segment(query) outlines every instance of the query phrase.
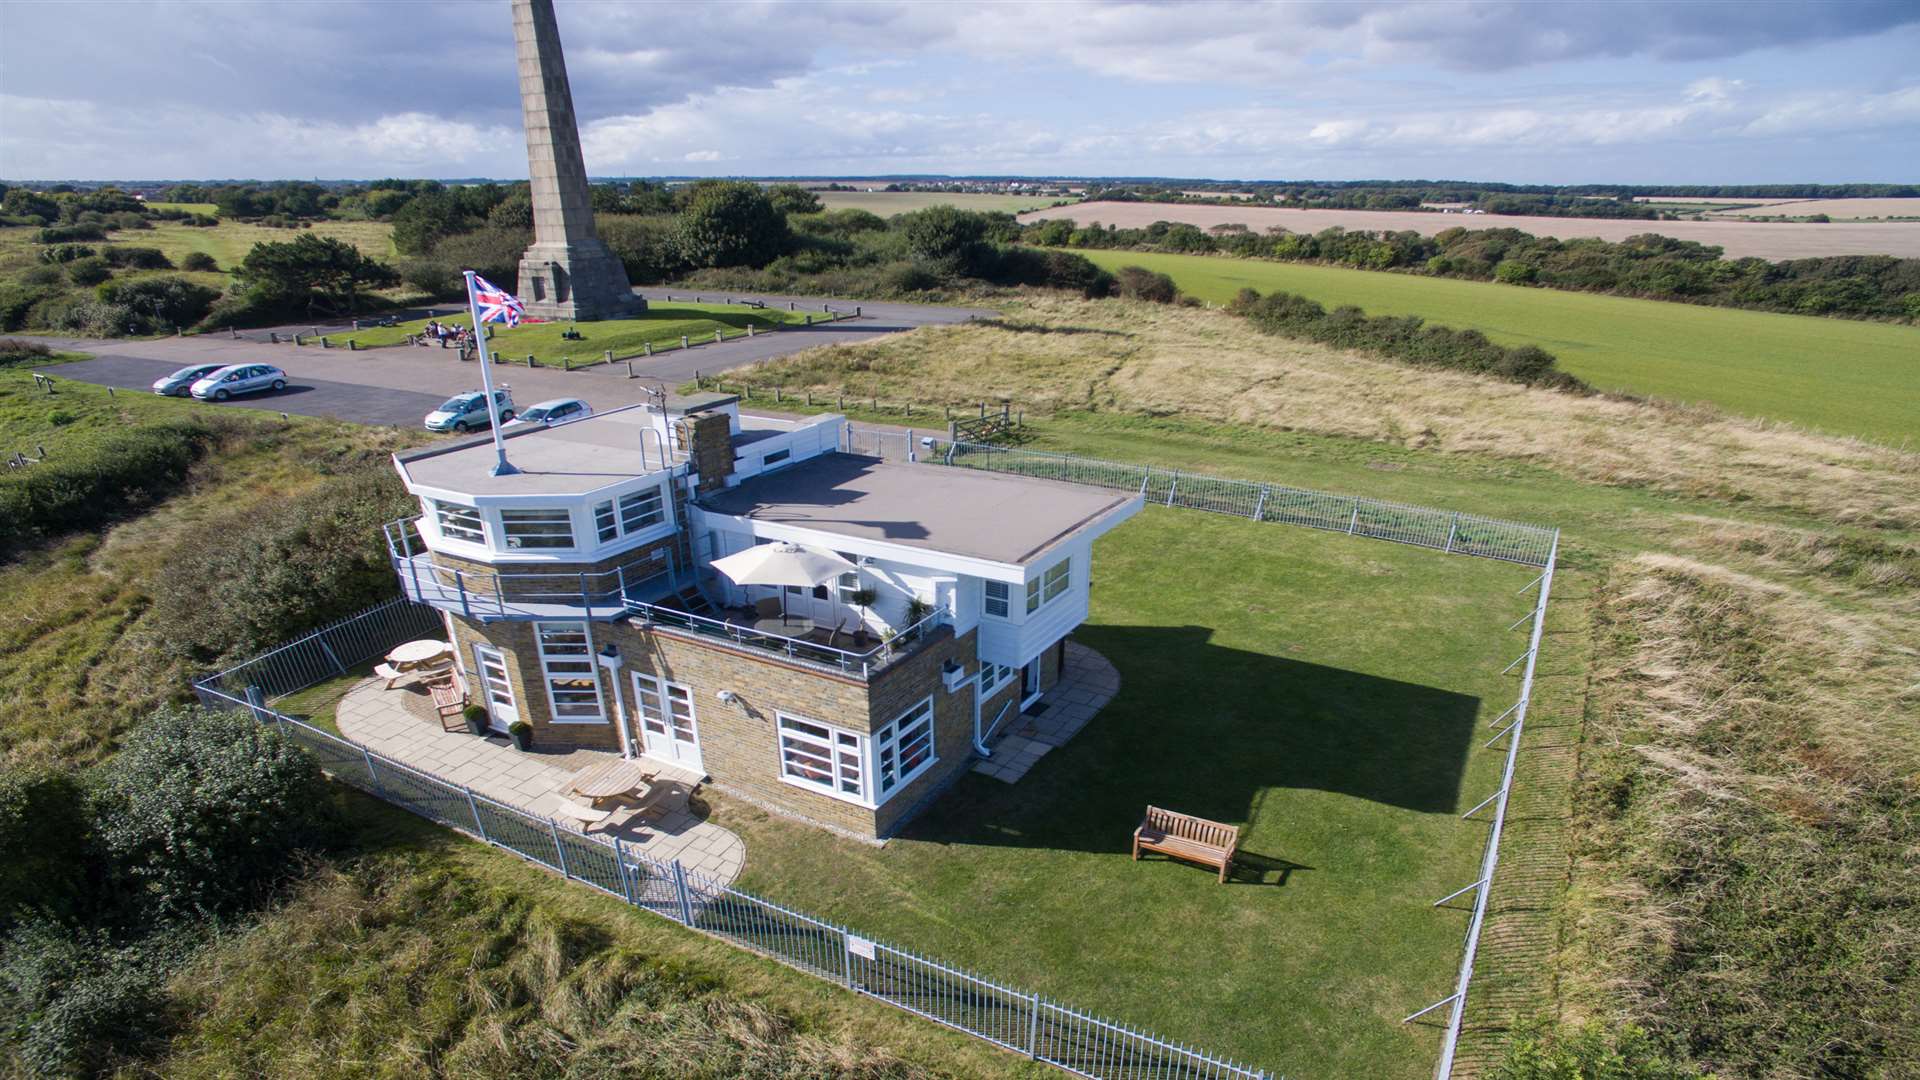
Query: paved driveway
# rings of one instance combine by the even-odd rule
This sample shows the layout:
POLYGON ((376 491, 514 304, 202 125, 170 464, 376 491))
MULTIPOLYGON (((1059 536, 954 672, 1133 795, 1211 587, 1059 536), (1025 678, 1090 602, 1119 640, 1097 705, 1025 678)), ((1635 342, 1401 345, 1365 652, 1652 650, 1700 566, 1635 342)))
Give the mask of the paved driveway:
MULTIPOLYGON (((194 362, 272 363, 289 372, 290 386, 285 392, 235 400, 217 407, 245 407, 371 423, 413 426, 450 395, 480 388, 480 370, 471 362, 460 362, 454 350, 402 346, 356 351, 207 336, 145 340, 48 339, 56 348, 91 353, 96 358, 44 369, 53 376, 144 392, 157 377, 194 362)), ((949 324, 994 314, 986 310, 904 304, 861 304, 861 318, 669 352, 632 362, 633 379, 624 363, 575 371, 495 365, 495 385, 508 384, 520 408, 551 397, 580 397, 602 411, 643 401, 647 387, 664 382, 670 389, 699 373, 712 374, 827 344, 864 342, 924 325, 949 324)), ((827 301, 834 310, 853 310, 854 301, 827 301)), ((649 299, 664 299, 670 290, 646 289, 649 299)), ((754 296, 784 307, 788 297, 754 296)), ((820 298, 791 298, 818 309, 820 298)), ((671 290, 676 300, 692 294, 671 290)), ((727 296, 700 294, 711 301, 727 296)))

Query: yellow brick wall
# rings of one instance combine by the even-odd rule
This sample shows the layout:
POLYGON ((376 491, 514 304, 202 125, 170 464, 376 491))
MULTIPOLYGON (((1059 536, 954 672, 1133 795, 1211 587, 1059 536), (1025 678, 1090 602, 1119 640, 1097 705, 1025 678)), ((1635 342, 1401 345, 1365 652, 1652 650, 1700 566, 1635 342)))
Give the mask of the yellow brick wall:
MULTIPOLYGON (((478 623, 453 614, 451 620, 462 666, 473 689, 473 701, 484 702, 484 696, 478 688, 472 645, 476 641, 496 646, 504 656, 520 717, 534 728, 533 740, 536 747, 620 750, 620 737, 614 722, 615 699, 606 671, 596 668, 608 720, 602 723, 553 723, 532 623, 524 621, 478 623)), ((597 623, 592 626, 596 649, 602 646, 607 624, 597 623)))

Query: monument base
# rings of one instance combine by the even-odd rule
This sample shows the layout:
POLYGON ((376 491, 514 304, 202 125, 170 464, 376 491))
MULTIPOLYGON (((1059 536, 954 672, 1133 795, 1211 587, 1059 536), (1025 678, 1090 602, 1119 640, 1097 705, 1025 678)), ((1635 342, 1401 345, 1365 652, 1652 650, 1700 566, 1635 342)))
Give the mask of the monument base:
POLYGON ((530 317, 552 321, 587 321, 630 316, 646 310, 646 299, 632 292, 623 264, 599 241, 566 245, 535 245, 526 250, 519 267, 518 295, 530 317))

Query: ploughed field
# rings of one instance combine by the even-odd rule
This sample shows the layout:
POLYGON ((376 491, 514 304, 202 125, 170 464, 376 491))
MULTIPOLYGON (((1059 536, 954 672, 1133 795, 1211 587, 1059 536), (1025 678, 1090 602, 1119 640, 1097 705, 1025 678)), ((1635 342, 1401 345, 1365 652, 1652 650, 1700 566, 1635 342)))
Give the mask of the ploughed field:
POLYGON ((1299 293, 1328 306, 1357 305, 1371 314, 1419 315, 1435 323, 1480 329, 1501 344, 1534 344, 1558 356, 1561 368, 1605 390, 1715 405, 1732 413, 1785 421, 1818 430, 1897 444, 1920 437, 1920 328, 1733 309, 1274 261, 1089 249, 1080 252, 1108 270, 1134 265, 1169 274, 1186 294, 1223 304, 1242 288, 1299 293))
MULTIPOLYGON (((1615 241, 1650 233, 1722 247, 1729 258, 1754 256, 1774 260, 1843 255, 1878 254, 1920 258, 1920 222, 1832 222, 1827 224, 1725 221, 1657 221, 1509 215, 1198 205, 1092 201, 1020 214, 1023 223, 1063 218, 1084 225, 1094 222, 1136 229, 1162 220, 1206 227, 1238 223, 1259 232, 1275 227, 1310 234, 1335 226, 1352 230, 1409 230, 1430 236, 1449 228, 1487 229, 1512 228, 1535 235, 1569 239, 1589 237, 1615 241)), ((1794 214, 1823 212, 1810 208, 1794 214)))

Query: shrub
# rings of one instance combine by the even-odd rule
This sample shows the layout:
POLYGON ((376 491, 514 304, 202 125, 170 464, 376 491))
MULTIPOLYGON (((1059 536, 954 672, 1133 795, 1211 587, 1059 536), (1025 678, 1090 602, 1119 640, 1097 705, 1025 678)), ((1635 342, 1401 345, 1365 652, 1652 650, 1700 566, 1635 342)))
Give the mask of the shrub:
POLYGON ((207 521, 177 539, 172 569, 155 589, 154 614, 171 649, 195 662, 210 663, 225 657, 255 653, 322 623, 391 597, 397 588, 381 538, 381 525, 410 512, 415 506, 388 465, 374 459, 326 479, 294 500, 207 521))
POLYGON ((687 190, 686 203, 678 222, 678 248, 690 265, 710 267, 755 266, 771 261, 788 243, 787 222, 758 184, 730 181, 700 181, 687 190))
POLYGON ((460 271, 451 264, 441 259, 425 257, 402 260, 397 267, 401 282, 418 292, 437 299, 451 299, 464 294, 464 283, 460 271))
POLYGON ((164 937, 129 946, 118 945, 99 931, 75 931, 42 921, 17 928, 0 947, 0 1030, 7 1033, 6 1043, 29 1074, 44 1076, 104 1075, 118 1056, 127 1054, 161 1030, 164 1014, 164 977, 177 952, 164 937))
POLYGON ((97 254, 96 249, 85 244, 56 244, 41 249, 39 256, 40 260, 45 263, 61 264, 97 254))
POLYGON ((334 836, 335 821, 324 777, 315 761, 284 735, 241 712, 213 712, 201 708, 168 706, 134 729, 106 769, 95 799, 95 827, 114 870, 137 907, 163 917, 216 915, 246 908, 287 875, 298 853, 324 849, 334 836))
POLYGON ((1118 295, 1124 298, 1171 304, 1179 297, 1179 291, 1168 274, 1154 272, 1138 266, 1125 266, 1114 273, 1114 288, 1118 295))
POLYGON ((19 339, 0 339, 0 368, 18 365, 37 365, 45 363, 53 357, 53 350, 43 343, 19 339))
POLYGON ((97 285, 109 279, 112 274, 111 266, 104 258, 97 256, 86 256, 68 262, 65 266, 66 275, 75 285, 88 286, 97 285))
POLYGON ((680 251, 676 224, 671 217, 617 214, 596 217, 598 235, 622 262, 631 283, 640 284, 664 281, 680 273, 686 265, 680 251))
POLYGON ((1502 260, 1496 264, 1493 276, 1496 281, 1509 284, 1530 284, 1538 278, 1538 269, 1531 264, 1512 260, 1502 260))
POLYGON ((42 227, 36 235, 36 242, 42 244, 59 244, 84 241, 101 241, 107 238, 106 230, 97 225, 87 224, 42 227))
POLYGON ((903 234, 908 252, 915 258, 939 266, 952 272, 971 273, 982 267, 993 250, 986 244, 989 222, 985 215, 944 205, 940 205, 898 216, 893 225, 903 234))
POLYGON ((164 252, 156 248, 125 246, 115 246, 102 249, 102 255, 110 265, 120 268, 146 270, 173 269, 174 265, 164 252))
POLYGON ((1663 1051, 1646 1031, 1632 1024, 1609 1028, 1596 1021, 1574 1028, 1557 1028, 1540 1024, 1524 1026, 1509 1043, 1505 1056, 1490 1073, 1492 1080, 1709 1080, 1699 1069, 1675 1061, 1663 1051))
POLYGON ((32 288, 38 288, 63 285, 67 279, 62 266, 51 264, 41 264, 28 267, 16 275, 16 280, 22 285, 32 288))
POLYGON ((184 256, 180 264, 181 269, 191 272, 218 272, 220 268, 215 257, 209 253, 196 251, 184 256))
POLYGON ((92 528, 141 509, 173 493, 212 440, 212 431, 196 421, 174 421, 111 432, 94 441, 74 444, 64 454, 0 478, 0 558, 7 558, 27 543, 71 531, 92 528))
POLYGON ((85 793, 75 774, 61 769, 22 766, 0 769, 0 929, 37 917, 69 922, 84 913, 85 901, 96 893, 90 861, 84 854, 92 849, 93 835, 85 793))
POLYGON ((193 325, 203 318, 220 295, 218 291, 184 278, 168 276, 111 282, 100 286, 98 294, 102 301, 124 308, 150 332, 155 332, 193 325))
POLYGON ((490 227, 443 238, 434 247, 430 257, 446 266, 457 275, 460 270, 471 269, 490 280, 504 285, 517 279, 519 262, 531 241, 530 232, 520 229, 490 227))
POLYGON ((883 277, 887 288, 898 293, 911 293, 931 291, 940 288, 943 283, 942 278, 930 268, 918 262, 904 262, 888 268, 883 277))

